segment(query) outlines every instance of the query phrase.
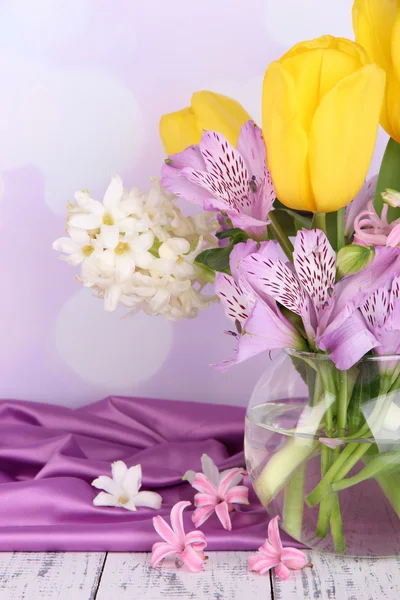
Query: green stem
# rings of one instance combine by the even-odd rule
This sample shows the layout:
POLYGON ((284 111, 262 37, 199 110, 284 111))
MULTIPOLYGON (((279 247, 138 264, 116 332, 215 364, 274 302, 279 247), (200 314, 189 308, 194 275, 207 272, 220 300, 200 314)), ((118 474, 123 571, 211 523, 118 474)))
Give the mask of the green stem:
POLYGON ((337 211, 337 245, 336 250, 338 253, 340 249, 344 247, 345 243, 344 222, 345 224, 345 208, 342 208, 337 211))
POLYGON ((326 213, 315 213, 314 216, 313 220, 313 224, 316 228, 322 230, 325 234, 326 232, 326 213))
POLYGON ((331 515, 330 522, 331 532, 335 550, 336 553, 342 554, 346 554, 346 544, 343 531, 343 526, 340 507, 339 499, 338 494, 335 494, 334 502, 331 515))
POLYGON ((270 228, 275 238, 279 243, 282 249, 291 262, 293 258, 293 246, 284 230, 283 230, 275 216, 273 210, 269 214, 270 223, 268 227, 270 228))
POLYGON ((293 537, 297 539, 301 539, 302 523, 303 519, 304 501, 305 473, 305 464, 303 464, 295 473, 290 480, 285 489, 284 497, 283 516, 283 524, 286 531, 293 537))
POLYGON ((347 422, 348 390, 348 379, 346 370, 339 372, 339 386, 338 401, 337 424, 337 437, 342 437, 345 435, 347 422))

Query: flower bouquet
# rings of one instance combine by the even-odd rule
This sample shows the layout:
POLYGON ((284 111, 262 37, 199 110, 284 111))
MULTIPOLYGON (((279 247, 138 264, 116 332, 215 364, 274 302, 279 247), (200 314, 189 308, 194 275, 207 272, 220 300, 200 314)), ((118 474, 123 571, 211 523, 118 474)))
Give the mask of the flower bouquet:
POLYGON ((355 0, 352 12, 357 42, 327 36, 298 44, 266 69, 262 97, 262 129, 237 101, 212 92, 195 92, 190 107, 162 117, 159 130, 168 156, 161 169, 161 183, 155 180, 149 193, 125 189, 120 178, 115 175, 101 203, 85 191, 76 193, 76 204, 70 205, 66 236, 53 244, 69 264, 80 265, 80 281, 105 301, 105 309, 113 311, 120 302, 132 312, 140 310, 174 320, 192 316, 218 298, 233 326, 228 333, 236 343, 233 357, 216 366, 221 372, 261 352, 285 350, 270 363, 255 391, 246 417, 246 460, 256 493, 269 512, 280 517, 282 525, 294 538, 321 549, 357 555, 393 554, 400 551, 400 59, 400 9, 397 0, 355 0), (378 175, 366 181, 380 122, 390 137, 378 175), (185 217, 174 203, 177 197, 198 205, 204 211, 193 217, 185 217), (203 289, 213 282, 216 296, 203 289))

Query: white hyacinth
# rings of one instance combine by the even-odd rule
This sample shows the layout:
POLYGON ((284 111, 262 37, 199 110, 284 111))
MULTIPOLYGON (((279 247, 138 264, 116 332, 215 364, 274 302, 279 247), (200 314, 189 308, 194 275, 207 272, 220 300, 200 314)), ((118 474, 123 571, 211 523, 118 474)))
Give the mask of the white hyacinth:
POLYGON ((58 238, 52 247, 62 253, 61 258, 73 266, 80 266, 79 280, 86 287, 91 287, 95 295, 103 299, 106 311, 114 311, 120 303, 135 312, 141 310, 150 315, 161 315, 170 320, 195 317, 200 309, 206 308, 215 297, 201 293, 207 282, 206 270, 195 263, 196 256, 205 249, 216 245, 215 233, 219 227, 215 214, 209 212, 186 218, 174 203, 175 197, 164 190, 158 179, 152 179, 152 186, 147 194, 135 188, 126 191, 119 175, 114 175, 102 202, 92 199, 88 191, 80 191, 75 194, 76 203, 68 206, 67 237, 58 238))

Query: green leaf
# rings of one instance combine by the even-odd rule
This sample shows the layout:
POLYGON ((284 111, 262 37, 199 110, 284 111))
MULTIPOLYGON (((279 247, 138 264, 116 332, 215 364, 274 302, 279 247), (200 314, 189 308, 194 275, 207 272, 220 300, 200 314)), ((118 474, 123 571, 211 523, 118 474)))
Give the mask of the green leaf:
POLYGON ((216 233, 216 237, 219 239, 224 239, 234 237, 239 234, 243 234, 247 236, 248 237, 247 235, 242 229, 238 228, 231 228, 216 233))
POLYGON ((307 229, 311 229, 312 221, 312 214, 304 212, 292 210, 293 209, 284 208, 282 209, 278 209, 288 214, 293 220, 295 224, 297 223, 301 225, 301 227, 307 229))
MULTIPOLYGON (((374 206, 379 216, 380 215, 384 204, 381 193, 388 189, 400 190, 400 144, 390 137, 387 145, 380 168, 374 200, 374 206)), ((388 221, 391 222, 400 217, 400 207, 394 208, 389 206, 388 213, 388 221)))
POLYGON ((204 251, 197 256, 196 261, 198 263, 203 264, 215 271, 222 272, 230 274, 229 260, 230 254, 233 246, 232 244, 224 248, 220 248, 210 249, 204 251))

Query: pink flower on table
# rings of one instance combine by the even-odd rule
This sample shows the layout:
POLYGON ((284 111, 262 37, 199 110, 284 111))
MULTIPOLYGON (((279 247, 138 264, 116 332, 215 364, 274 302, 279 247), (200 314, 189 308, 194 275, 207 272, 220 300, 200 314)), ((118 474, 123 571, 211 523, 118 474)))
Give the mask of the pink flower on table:
POLYGON ((239 485, 242 481, 245 474, 245 470, 241 468, 234 468, 226 470, 220 473, 213 460, 205 454, 201 458, 203 472, 197 473, 193 471, 187 471, 184 476, 183 479, 188 481, 198 492, 195 496, 195 506, 197 507, 193 514, 192 519, 197 529, 215 512, 224 529, 231 531, 232 527, 230 514, 234 509, 234 504, 249 505, 248 488, 243 485, 239 485))
POLYGON ((186 534, 184 530, 183 521, 183 511, 192 503, 187 501, 180 501, 172 508, 170 518, 171 526, 160 516, 153 517, 153 524, 156 531, 165 541, 155 543, 152 548, 151 565, 154 568, 164 559, 169 556, 175 555, 176 559, 176 564, 184 563, 191 572, 200 572, 205 560, 204 550, 207 546, 207 542, 204 533, 196 530, 186 534))
POLYGON ((298 570, 302 569, 306 566, 312 566, 308 561, 305 553, 300 550, 289 547, 283 548, 279 532, 278 524, 279 516, 272 518, 268 527, 268 537, 264 543, 255 554, 251 555, 248 560, 249 570, 254 571, 264 574, 274 568, 278 577, 282 580, 287 580, 290 576, 290 570, 298 570))
POLYGON ((269 223, 268 214, 272 209, 276 194, 266 160, 266 149, 261 130, 252 121, 248 121, 241 129, 236 150, 223 135, 215 131, 204 131, 200 144, 191 146, 182 152, 171 156, 162 167, 162 184, 165 189, 190 202, 201 205, 205 210, 222 210, 231 221, 234 227, 238 227, 260 237, 264 237, 266 225, 269 223))

